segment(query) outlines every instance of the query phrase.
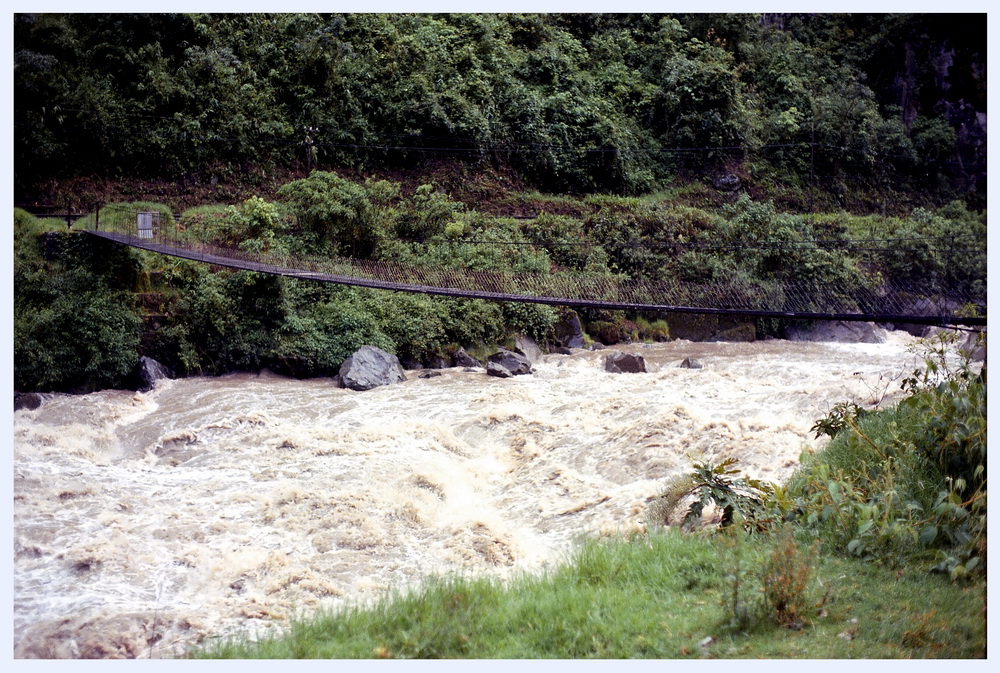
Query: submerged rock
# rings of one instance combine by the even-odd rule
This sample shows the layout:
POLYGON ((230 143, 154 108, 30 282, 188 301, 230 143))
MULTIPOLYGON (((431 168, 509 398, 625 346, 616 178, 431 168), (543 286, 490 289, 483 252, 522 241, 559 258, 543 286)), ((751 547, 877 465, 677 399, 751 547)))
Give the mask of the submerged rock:
POLYGON ((703 365, 701 361, 695 358, 687 357, 679 364, 680 368, 693 369, 702 369, 703 365))
POLYGON ((22 409, 32 410, 36 409, 41 405, 42 399, 40 395, 36 393, 24 393, 14 392, 14 411, 22 409))
POLYGON ((362 391, 407 380, 405 373, 397 357, 378 348, 367 345, 362 347, 348 358, 341 366, 339 374, 344 386, 353 390, 362 391))

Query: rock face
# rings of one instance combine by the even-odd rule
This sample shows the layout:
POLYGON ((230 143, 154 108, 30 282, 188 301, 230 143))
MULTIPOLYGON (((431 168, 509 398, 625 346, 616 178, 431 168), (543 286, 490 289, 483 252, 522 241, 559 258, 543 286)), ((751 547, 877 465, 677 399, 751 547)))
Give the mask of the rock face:
POLYGON ((140 392, 147 392, 153 389, 158 380, 174 378, 174 374, 171 370, 152 358, 142 356, 132 374, 133 387, 140 392))
POLYGON ((532 373, 531 364, 525 355, 501 348, 499 352, 489 357, 487 365, 487 374, 506 378, 500 369, 505 370, 511 376, 530 374, 532 373))
POLYGON ((341 366, 339 373, 344 386, 353 390, 362 391, 385 385, 400 382, 406 379, 404 371, 397 357, 376 347, 367 345, 362 347, 348 358, 341 366))
POLYGON ((604 366, 606 371, 614 373, 643 373, 647 371, 644 359, 642 356, 627 353, 615 352, 606 356, 604 366))
POLYGON ((792 341, 804 341, 854 343, 885 343, 887 336, 885 329, 876 327, 874 323, 837 321, 820 321, 810 328, 789 328, 785 334, 786 338, 792 341))
POLYGON ((574 312, 569 312, 554 325, 555 337, 555 341, 559 346, 569 348, 584 348, 584 337, 582 325, 578 315, 574 312))

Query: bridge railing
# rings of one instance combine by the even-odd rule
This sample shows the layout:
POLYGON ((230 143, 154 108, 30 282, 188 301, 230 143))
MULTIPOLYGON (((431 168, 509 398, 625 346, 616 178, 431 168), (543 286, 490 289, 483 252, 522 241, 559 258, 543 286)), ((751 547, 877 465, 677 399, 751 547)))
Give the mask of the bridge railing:
POLYGON ((669 278, 658 280, 629 278, 623 275, 601 275, 576 272, 538 273, 461 268, 447 268, 402 264, 393 260, 340 257, 287 256, 271 251, 253 251, 207 241, 166 217, 150 233, 142 232, 124 216, 104 217, 87 224, 90 232, 131 246, 212 264, 325 282, 440 295, 587 307, 618 308, 773 317, 877 321, 900 323, 985 325, 985 297, 957 291, 928 292, 917 283, 885 282, 870 285, 860 279, 818 282, 810 279, 774 280, 752 279, 736 275, 709 283, 688 283, 669 278))

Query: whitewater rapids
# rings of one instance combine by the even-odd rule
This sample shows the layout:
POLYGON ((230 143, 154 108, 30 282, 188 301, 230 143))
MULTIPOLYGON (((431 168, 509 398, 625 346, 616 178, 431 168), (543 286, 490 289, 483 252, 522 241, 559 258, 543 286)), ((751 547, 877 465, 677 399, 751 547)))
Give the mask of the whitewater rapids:
POLYGON ((16 658, 164 658, 176 656, 207 636, 270 633, 314 609, 374 599, 442 573, 484 574, 504 578, 564 562, 579 538, 640 530, 648 503, 669 478, 698 461, 734 457, 747 476, 779 482, 792 474, 802 451, 821 447, 809 428, 837 402, 850 400, 866 406, 899 388, 899 378, 917 367, 907 334, 893 331, 883 345, 766 341, 751 343, 669 343, 620 347, 645 357, 651 373, 614 374, 603 371, 605 351, 543 356, 533 375, 501 379, 453 368, 426 380, 411 372, 404 383, 364 392, 335 388, 329 379, 296 380, 265 373, 162 381, 151 393, 105 391, 82 396, 47 394, 38 410, 18 410, 13 418, 14 652, 16 658), (704 369, 679 368, 686 356, 700 359, 704 369))

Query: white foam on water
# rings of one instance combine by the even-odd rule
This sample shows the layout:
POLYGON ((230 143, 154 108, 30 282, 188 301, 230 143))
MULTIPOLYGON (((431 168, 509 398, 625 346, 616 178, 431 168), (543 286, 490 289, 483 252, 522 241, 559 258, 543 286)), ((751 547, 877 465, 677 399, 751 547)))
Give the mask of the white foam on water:
POLYGON ((243 374, 167 381, 148 395, 109 391, 82 396, 48 396, 40 408, 14 414, 15 654, 20 657, 174 657, 199 639, 229 633, 263 633, 284 627, 289 617, 315 609, 375 599, 441 573, 483 573, 502 579, 562 562, 580 537, 641 529, 647 503, 671 476, 688 469, 694 460, 736 458, 747 475, 780 482, 791 474, 803 449, 819 447, 808 428, 837 401, 868 402, 877 377, 895 377, 913 365, 906 338, 894 335, 886 345, 779 342, 697 344, 683 341, 621 348, 644 356, 649 374, 613 374, 603 371, 604 352, 544 356, 532 375, 503 380, 459 370, 361 393, 332 387, 330 380, 296 380, 270 375, 243 374), (685 356, 701 359, 704 369, 680 369, 685 356))

